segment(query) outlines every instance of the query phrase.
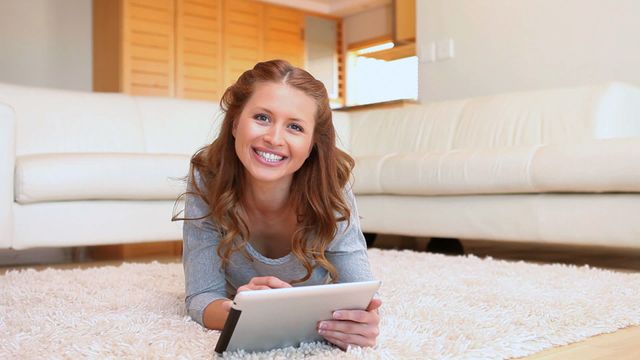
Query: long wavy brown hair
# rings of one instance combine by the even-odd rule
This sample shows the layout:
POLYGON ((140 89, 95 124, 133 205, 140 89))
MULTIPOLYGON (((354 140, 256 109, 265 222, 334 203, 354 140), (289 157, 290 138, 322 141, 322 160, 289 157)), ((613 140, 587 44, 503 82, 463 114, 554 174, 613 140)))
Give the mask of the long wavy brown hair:
MULTIPOLYGON (((282 83, 302 91, 313 99, 316 104, 312 151, 299 170, 294 173, 289 200, 293 205, 297 216, 297 224, 291 240, 291 251, 300 261, 306 270, 306 275, 300 279, 289 279, 293 284, 308 280, 315 266, 320 266, 327 270, 334 283, 338 277, 336 269, 326 258, 325 251, 336 235, 339 221, 349 221, 350 209, 344 191, 354 165, 354 160, 347 154, 336 147, 336 136, 327 92, 323 84, 306 71, 280 59, 257 63, 253 69, 245 71, 232 86, 225 91, 219 104, 225 114, 219 135, 212 143, 199 150, 191 159, 190 173, 188 179, 191 190, 186 193, 201 197, 211 211, 204 218, 210 218, 217 227, 221 238, 217 253, 221 257, 223 267, 227 266, 232 252, 240 251, 250 259, 245 247, 251 235, 242 203, 245 180, 244 168, 236 153, 235 142, 232 132, 234 125, 258 83, 271 82, 282 83), (194 182, 194 173, 197 169, 202 179, 203 189, 194 182)), ((174 220, 196 220, 174 216, 174 220)))

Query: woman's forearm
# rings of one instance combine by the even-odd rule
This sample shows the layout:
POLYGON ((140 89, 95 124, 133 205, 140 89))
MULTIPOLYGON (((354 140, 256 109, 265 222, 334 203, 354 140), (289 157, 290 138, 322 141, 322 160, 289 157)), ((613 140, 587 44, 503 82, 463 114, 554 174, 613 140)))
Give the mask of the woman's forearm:
POLYGON ((203 322, 205 327, 214 330, 222 330, 223 328, 229 312, 229 307, 224 305, 226 301, 231 301, 227 299, 219 299, 209 304, 205 309, 203 315, 203 322))

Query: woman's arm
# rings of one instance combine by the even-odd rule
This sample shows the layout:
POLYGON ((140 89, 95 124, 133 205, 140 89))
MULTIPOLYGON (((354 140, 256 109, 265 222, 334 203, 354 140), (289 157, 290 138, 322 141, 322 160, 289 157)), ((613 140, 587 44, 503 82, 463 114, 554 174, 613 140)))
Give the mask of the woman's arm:
MULTIPOLYGON (((208 207, 200 197, 189 193, 185 197, 185 203, 184 218, 197 220, 185 220, 183 226, 183 261, 185 280, 185 303, 188 314, 195 321, 208 328, 219 329, 223 328, 215 326, 221 321, 223 325, 227 315, 213 302, 222 302, 218 300, 228 300, 225 285, 226 281, 221 265, 221 261, 216 251, 220 240, 218 231, 209 218, 199 219, 209 213, 208 207)), ((199 188, 203 188, 202 182, 196 170, 195 175, 199 188)), ((190 192, 192 188, 189 183, 186 190, 190 192)))
MULTIPOLYGON (((360 223, 354 196, 349 187, 346 191, 347 199, 351 206, 351 213, 349 225, 344 222, 340 226, 336 237, 326 252, 327 259, 335 266, 338 274, 338 283, 373 280, 373 275, 370 269, 367 253, 366 243, 360 227, 360 223)), ((379 333, 379 325, 380 319, 378 310, 383 303, 378 299, 373 299, 369 304, 366 310, 346 310, 334 311, 333 320, 319 322, 318 330, 319 334, 328 341, 336 345, 342 349, 346 349, 349 345, 364 346, 375 346, 377 337, 379 333)))

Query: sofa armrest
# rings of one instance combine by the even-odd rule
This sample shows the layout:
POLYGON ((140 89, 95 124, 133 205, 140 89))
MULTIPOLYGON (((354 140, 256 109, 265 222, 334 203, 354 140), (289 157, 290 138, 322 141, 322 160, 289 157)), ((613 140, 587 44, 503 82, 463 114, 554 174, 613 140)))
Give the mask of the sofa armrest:
POLYGON ((13 213, 14 191, 15 147, 15 130, 16 124, 14 108, 0 102, 0 249, 12 247, 13 241, 13 213))

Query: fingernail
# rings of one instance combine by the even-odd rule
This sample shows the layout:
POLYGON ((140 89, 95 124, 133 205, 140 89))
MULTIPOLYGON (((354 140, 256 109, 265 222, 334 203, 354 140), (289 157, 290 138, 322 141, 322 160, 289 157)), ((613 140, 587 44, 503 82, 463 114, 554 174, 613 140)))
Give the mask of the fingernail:
POLYGON ((319 326, 319 329, 325 329, 327 328, 327 324, 325 322, 321 322, 319 326))
POLYGON ((341 317, 343 316, 342 312, 338 311, 336 311, 333 313, 333 317, 337 319, 343 318, 341 317))

